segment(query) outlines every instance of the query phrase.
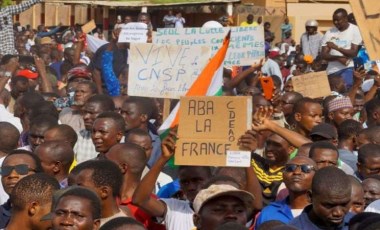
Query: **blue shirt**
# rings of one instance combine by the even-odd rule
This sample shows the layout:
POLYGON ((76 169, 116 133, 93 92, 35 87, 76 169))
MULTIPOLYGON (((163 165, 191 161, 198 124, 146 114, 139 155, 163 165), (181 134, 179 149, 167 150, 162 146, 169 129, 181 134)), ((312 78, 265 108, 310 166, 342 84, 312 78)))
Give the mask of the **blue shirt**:
MULTIPOLYGON (((305 208, 301 214, 301 215, 291 221, 289 224, 290 225, 294 226, 300 229, 314 230, 318 230, 322 229, 320 228, 316 225, 309 219, 308 214, 311 210, 312 209, 312 205, 310 205, 306 207, 305 208)), ((350 219, 354 216, 352 213, 348 212, 345 216, 342 224, 336 227, 335 230, 348 230, 349 228, 349 223, 350 219)))
POLYGON ((272 202, 262 210, 256 221, 255 229, 259 229, 257 228, 263 223, 267 221, 273 220, 277 220, 287 224, 292 220, 294 219, 293 215, 291 211, 291 208, 289 204, 289 197, 286 198, 280 201, 272 202))

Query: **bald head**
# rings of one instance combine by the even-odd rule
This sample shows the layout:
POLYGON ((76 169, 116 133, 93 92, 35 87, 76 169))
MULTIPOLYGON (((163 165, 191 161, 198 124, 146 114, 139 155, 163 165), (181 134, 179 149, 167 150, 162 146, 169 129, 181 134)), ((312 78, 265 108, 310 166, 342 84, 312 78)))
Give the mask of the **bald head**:
POLYGON ((65 142, 67 143, 73 148, 77 141, 77 135, 74 129, 70 126, 65 124, 60 124, 62 125, 56 125, 47 130, 44 134, 44 140, 47 141, 56 141, 65 142))
POLYGON ((7 154, 11 152, 12 150, 17 148, 18 144, 18 141, 20 137, 20 134, 18 130, 15 126, 10 123, 6 122, 0 122, 0 151, 1 151, 7 154))
MULTIPOLYGON (((130 143, 123 143, 121 144, 117 144, 111 147, 111 149, 107 152, 106 156, 109 160, 113 161, 119 165, 125 165, 128 169, 127 173, 128 172, 136 176, 137 177, 141 177, 141 175, 146 165, 147 161, 148 160, 146 156, 145 151, 142 147, 136 144, 130 143)), ((126 170, 123 169, 124 174, 126 170)))
POLYGON ((332 166, 328 166, 318 170, 314 176, 312 183, 312 193, 320 195, 323 194, 347 194, 349 197, 351 194, 351 183, 348 177, 343 171, 336 167, 332 166))
POLYGON ((43 168, 45 172, 53 176, 56 176, 56 174, 62 174, 67 175, 69 171, 71 165, 74 159, 74 153, 72 147, 68 143, 59 141, 48 141, 50 142, 45 142, 41 144, 36 148, 35 153, 40 159, 42 163, 43 168))

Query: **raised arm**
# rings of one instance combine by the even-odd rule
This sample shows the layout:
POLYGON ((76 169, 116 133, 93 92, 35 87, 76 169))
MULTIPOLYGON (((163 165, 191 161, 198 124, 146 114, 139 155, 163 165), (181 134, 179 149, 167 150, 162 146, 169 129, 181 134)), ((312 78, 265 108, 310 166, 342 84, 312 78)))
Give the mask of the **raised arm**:
POLYGON ((155 187, 155 184, 160 173, 169 159, 173 156, 174 152, 175 145, 176 133, 172 131, 162 142, 162 154, 156 163, 152 167, 149 172, 145 175, 136 189, 133 196, 132 200, 133 204, 137 205, 148 213, 152 216, 157 217, 164 217, 166 212, 166 205, 165 203, 151 197, 151 195, 155 187))
POLYGON ((19 4, 6 7, 5 10, 6 10, 11 14, 19 14, 24 11, 28 9, 35 4, 42 2, 42 0, 30 0, 26 1, 23 1, 23 2, 19 4))

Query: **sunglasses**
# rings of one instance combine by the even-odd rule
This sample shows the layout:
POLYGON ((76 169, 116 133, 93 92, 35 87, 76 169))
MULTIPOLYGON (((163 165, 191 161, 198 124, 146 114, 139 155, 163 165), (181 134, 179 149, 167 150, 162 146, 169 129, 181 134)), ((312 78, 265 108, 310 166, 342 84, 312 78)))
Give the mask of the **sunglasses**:
POLYGON ((21 165, 9 166, 2 166, 0 170, 0 175, 2 176, 6 176, 10 175, 13 170, 14 170, 20 175, 25 175, 29 173, 29 171, 31 171, 35 172, 35 169, 29 168, 29 166, 25 164, 19 164, 21 165))
POLYGON ((315 168, 311 165, 304 164, 300 165, 294 164, 286 164, 284 170, 286 172, 294 172, 298 169, 296 168, 300 168, 303 173, 310 173, 311 171, 315 171, 315 168))

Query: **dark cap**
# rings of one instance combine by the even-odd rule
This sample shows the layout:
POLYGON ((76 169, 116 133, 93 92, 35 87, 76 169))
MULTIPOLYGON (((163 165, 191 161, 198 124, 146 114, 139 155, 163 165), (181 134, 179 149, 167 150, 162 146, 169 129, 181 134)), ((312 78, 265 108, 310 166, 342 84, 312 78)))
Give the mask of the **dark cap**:
POLYGON ((333 125, 326 123, 321 123, 313 127, 310 133, 310 137, 315 136, 320 136, 327 139, 337 139, 338 137, 337 131, 333 125))

